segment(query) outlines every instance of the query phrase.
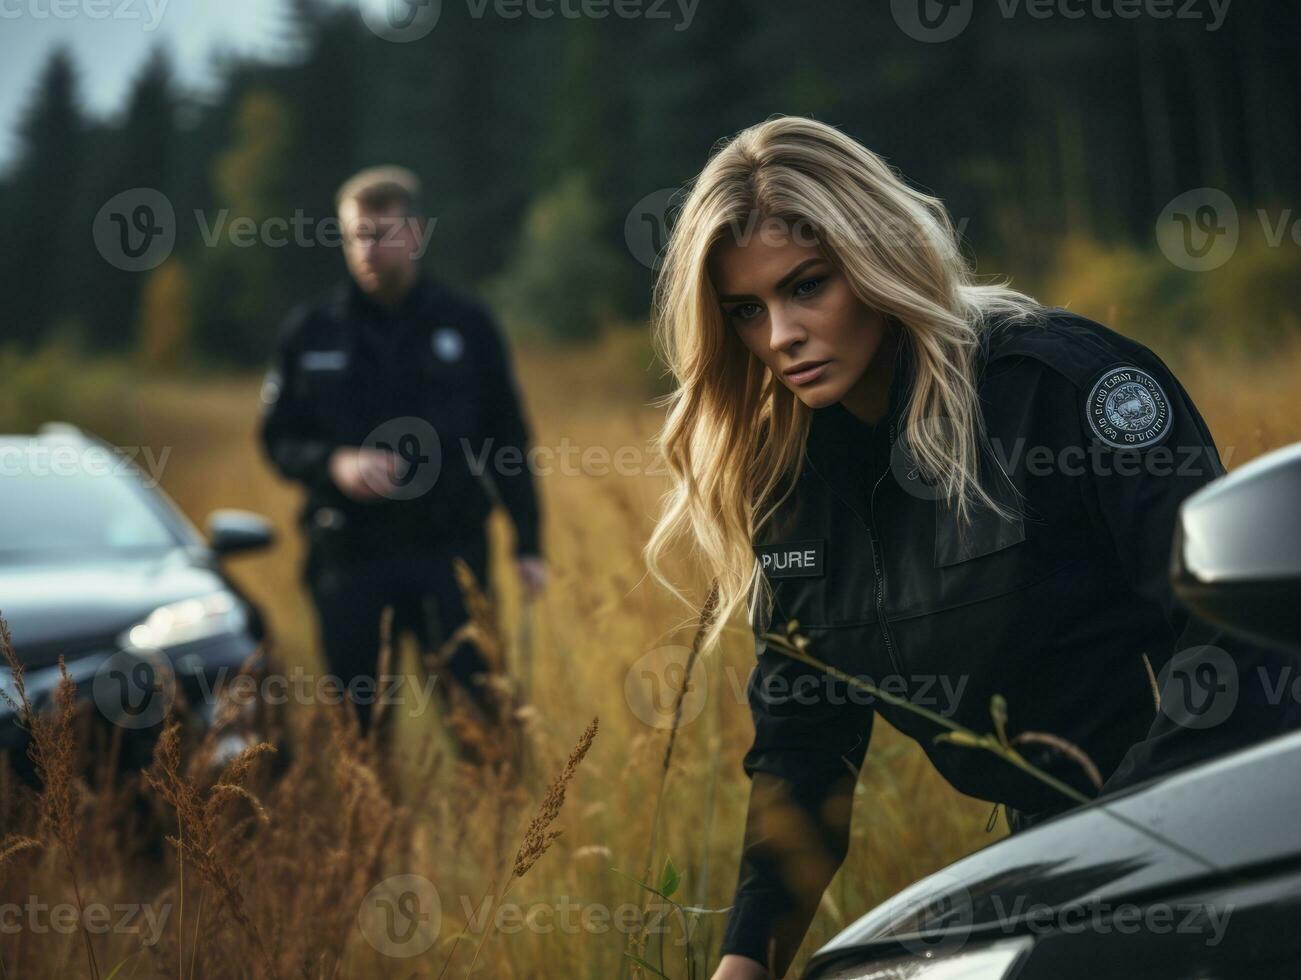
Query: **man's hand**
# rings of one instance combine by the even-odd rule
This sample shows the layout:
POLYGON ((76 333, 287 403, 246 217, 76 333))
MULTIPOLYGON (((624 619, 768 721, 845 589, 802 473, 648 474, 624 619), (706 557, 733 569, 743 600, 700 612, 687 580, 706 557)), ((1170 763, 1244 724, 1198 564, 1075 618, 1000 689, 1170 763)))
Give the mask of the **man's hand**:
POLYGON ((526 598, 536 598, 544 588, 547 580, 547 572, 544 559, 536 555, 521 555, 516 558, 517 569, 526 598))
POLYGON ((344 495, 355 501, 364 502, 393 495, 399 489, 396 481, 399 474, 397 456, 389 451, 367 447, 340 447, 331 453, 328 466, 330 478, 344 495))
POLYGON ((749 957, 733 954, 729 954, 722 957, 716 970, 712 976, 711 980, 772 980, 772 974, 762 965, 749 957))

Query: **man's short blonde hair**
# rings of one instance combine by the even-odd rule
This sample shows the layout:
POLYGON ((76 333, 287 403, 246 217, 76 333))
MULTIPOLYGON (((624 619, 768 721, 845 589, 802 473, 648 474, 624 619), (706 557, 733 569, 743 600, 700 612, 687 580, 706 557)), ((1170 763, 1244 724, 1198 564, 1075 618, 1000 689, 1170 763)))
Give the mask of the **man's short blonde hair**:
POLYGON ((394 165, 368 167, 354 175, 342 184, 336 194, 336 212, 346 201, 354 200, 364 209, 370 211, 386 211, 396 205, 401 207, 407 215, 421 215, 421 182, 413 172, 406 168, 394 165))

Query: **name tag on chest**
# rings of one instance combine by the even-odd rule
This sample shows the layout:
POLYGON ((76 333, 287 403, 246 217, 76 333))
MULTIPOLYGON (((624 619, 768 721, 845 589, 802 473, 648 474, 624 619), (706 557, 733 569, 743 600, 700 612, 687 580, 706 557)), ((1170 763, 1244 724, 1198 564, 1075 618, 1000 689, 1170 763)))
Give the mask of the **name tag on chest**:
POLYGON ((824 539, 807 540, 755 546, 755 551, 760 561, 762 571, 771 579, 809 577, 821 577, 824 573, 824 561, 825 543, 824 539))
POLYGON ((344 350, 310 350, 301 352, 299 360, 299 367, 305 371, 340 371, 347 367, 348 361, 348 353, 344 350))

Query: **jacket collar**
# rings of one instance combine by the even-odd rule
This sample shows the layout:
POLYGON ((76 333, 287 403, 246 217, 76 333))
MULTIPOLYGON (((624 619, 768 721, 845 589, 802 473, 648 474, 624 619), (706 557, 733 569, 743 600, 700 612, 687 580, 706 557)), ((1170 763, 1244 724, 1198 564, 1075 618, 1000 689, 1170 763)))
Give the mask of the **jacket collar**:
POLYGON ((425 275, 419 273, 407 292, 395 306, 389 307, 378 303, 359 288, 354 280, 348 280, 350 304, 354 310, 382 318, 410 316, 420 310, 426 303, 431 292, 431 283, 425 275))
POLYGON ((357 316, 400 317, 413 315, 433 304, 438 288, 426 273, 419 273, 408 292, 396 307, 389 308, 378 304, 360 289, 352 278, 339 282, 333 293, 333 309, 340 319, 350 319, 357 316))

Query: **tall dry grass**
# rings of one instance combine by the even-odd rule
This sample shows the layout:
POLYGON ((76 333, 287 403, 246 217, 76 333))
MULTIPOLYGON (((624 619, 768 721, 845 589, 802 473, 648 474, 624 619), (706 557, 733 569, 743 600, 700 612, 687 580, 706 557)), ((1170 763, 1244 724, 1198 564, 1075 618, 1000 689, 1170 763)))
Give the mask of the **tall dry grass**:
MULTIPOLYGON (((31 912, 21 912, 18 931, 0 929, 0 978, 99 976, 136 977, 611 977, 638 970, 675 977, 705 976, 722 918, 703 914, 688 922, 635 878, 691 907, 718 909, 731 900, 748 788, 739 764, 752 732, 742 693, 754 654, 744 625, 734 624, 720 649, 695 651, 688 699, 681 671, 662 674, 666 695, 648 717, 636 669, 648 652, 673 645, 689 652, 698 621, 647 583, 638 557, 665 484, 657 472, 601 473, 597 463, 578 473, 554 473, 541 481, 552 582, 543 599, 527 608, 509 571, 509 529, 494 518, 494 582, 474 629, 504 667, 500 683, 521 745, 476 767, 460 760, 442 713, 389 705, 395 740, 390 751, 361 736, 336 707, 291 706, 272 744, 214 769, 215 742, 169 728, 149 772, 127 777, 67 764, 61 787, 38 794, 0 772, 0 905, 141 907, 129 926, 104 932, 32 927, 31 912), (400 875, 426 879, 437 892, 441 912, 429 946, 409 957, 370 932, 408 896, 383 892, 400 875), (571 930, 559 925, 566 903, 591 912, 571 930), (162 920, 156 943, 148 944, 147 908, 162 920), (653 932, 648 918, 615 919, 626 908, 660 917, 653 932)), ((267 611, 275 632, 268 652, 278 670, 320 672, 314 626, 297 577, 302 548, 292 527, 297 494, 274 478, 255 451, 257 378, 146 382, 136 390, 134 410, 153 449, 171 448, 162 484, 198 524, 213 507, 244 506, 273 518, 282 542, 267 554, 232 560, 231 573, 267 611)), ((828 892, 796 964, 854 917, 901 887, 999 836, 985 831, 989 805, 962 797, 940 780, 915 746, 881 724, 860 780, 850 856, 828 892)), ((525 352, 519 367, 539 445, 645 449, 660 420, 647 403, 657 382, 636 339, 618 336, 597 349, 577 353, 525 352)), ((1161 349, 1202 407, 1231 466, 1301 436, 1296 390, 1301 348, 1293 344, 1262 363, 1184 349, 1161 349)), ((396 669, 419 674, 418 653, 404 640, 390 650, 396 669)), ((684 567, 679 573, 704 603, 707 586, 684 567)), ((79 720, 70 714, 51 729, 76 733, 79 720)))

